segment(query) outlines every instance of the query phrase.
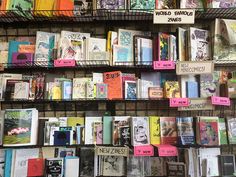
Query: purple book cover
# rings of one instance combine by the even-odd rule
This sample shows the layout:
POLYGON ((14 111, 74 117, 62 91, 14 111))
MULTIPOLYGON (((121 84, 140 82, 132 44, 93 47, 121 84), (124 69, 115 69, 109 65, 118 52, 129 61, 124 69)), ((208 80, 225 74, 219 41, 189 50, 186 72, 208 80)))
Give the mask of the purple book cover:
POLYGON ((33 60, 33 58, 34 54, 30 53, 25 53, 13 52, 12 57, 12 62, 13 66, 23 66, 28 64, 32 64, 33 60))

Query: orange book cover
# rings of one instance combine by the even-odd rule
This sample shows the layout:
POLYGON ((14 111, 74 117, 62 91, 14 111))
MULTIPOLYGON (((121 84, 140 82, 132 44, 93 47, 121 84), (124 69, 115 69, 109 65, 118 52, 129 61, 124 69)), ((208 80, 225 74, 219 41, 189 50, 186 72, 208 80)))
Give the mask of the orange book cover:
POLYGON ((18 50, 19 53, 35 53, 35 45, 19 45, 18 50))
POLYGON ((56 10, 57 10, 55 14, 55 15, 60 16, 73 16, 74 2, 74 0, 57 0, 57 3, 55 11, 56 10))
POLYGON ((115 71, 111 72, 105 72, 103 76, 104 84, 105 82, 108 86, 108 99, 121 99, 123 98, 122 85, 122 73, 119 71, 115 71))
POLYGON ((2 14, 5 14, 6 12, 5 13, 7 2, 7 0, 3 0, 1 1, 0 10, 5 11, 0 13, 2 14))

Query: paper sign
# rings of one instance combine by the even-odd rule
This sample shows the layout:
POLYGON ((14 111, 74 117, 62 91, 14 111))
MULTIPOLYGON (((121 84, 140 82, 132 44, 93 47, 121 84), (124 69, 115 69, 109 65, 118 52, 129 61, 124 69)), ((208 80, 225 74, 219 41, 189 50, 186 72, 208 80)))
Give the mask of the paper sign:
POLYGON ((230 99, 227 97, 222 97, 212 96, 211 99, 213 105, 217 105, 230 106, 230 99))
POLYGON ((214 105, 212 105, 211 100, 206 98, 192 98, 190 99, 189 100, 189 106, 185 107, 178 107, 178 111, 182 111, 197 110, 214 110, 215 106, 214 108, 214 105))
POLYGON ((134 156, 154 156, 154 150, 153 146, 149 145, 145 146, 134 146, 134 156))
POLYGON ((101 146, 97 146, 96 149, 96 154, 99 155, 104 155, 108 156, 106 155, 110 156, 108 155, 115 156, 123 156, 127 157, 129 154, 129 148, 127 147, 111 147, 101 146))
POLYGON ((174 61, 154 61, 153 66, 155 71, 156 70, 170 70, 175 69, 175 65, 174 61))
POLYGON ((193 9, 159 9, 154 11, 153 23, 156 24, 194 24, 195 20, 195 10, 193 9))
POLYGON ((177 147, 169 145, 159 145, 155 146, 158 147, 158 152, 159 156, 165 157, 168 156, 178 156, 178 152, 177 147))
POLYGON ((170 98, 170 107, 182 107, 189 106, 189 98, 170 98))
POLYGON ((1 62, 0 65, 0 71, 4 71, 4 66, 1 62))
POLYGON ((213 61, 179 61, 181 62, 177 62, 176 67, 176 71, 177 75, 181 75, 198 74, 205 74, 212 73, 214 70, 214 65, 213 61))
POLYGON ((66 60, 63 60, 59 59, 58 60, 54 60, 54 66, 57 67, 74 67, 75 65, 75 60, 70 60, 72 59, 68 60, 70 59, 66 60))

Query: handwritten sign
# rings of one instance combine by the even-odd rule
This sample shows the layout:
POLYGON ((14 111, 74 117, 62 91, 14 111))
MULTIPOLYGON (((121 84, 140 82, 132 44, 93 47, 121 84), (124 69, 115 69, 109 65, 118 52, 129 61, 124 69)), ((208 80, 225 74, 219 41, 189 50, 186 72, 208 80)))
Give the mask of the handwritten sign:
POLYGON ((175 69, 175 65, 174 61, 154 61, 153 66, 154 70, 170 70, 175 69))
POLYGON ((4 71, 4 66, 1 62, 0 65, 0 71, 4 71))
POLYGON ((211 99, 213 105, 217 105, 230 106, 230 99, 227 97, 222 97, 212 96, 211 99))
POLYGON ((168 156, 178 156, 178 152, 177 147, 170 145, 156 145, 157 148, 158 146, 158 152, 159 156, 165 157, 168 156))
POLYGON ((154 150, 153 146, 149 145, 145 146, 134 146, 134 156, 153 156, 154 154, 154 150))
POLYGON ((179 61, 181 62, 177 62, 176 69, 176 71, 177 75, 181 75, 198 74, 205 74, 212 73, 214 70, 214 63, 211 61, 203 61, 199 62, 193 61, 179 61))
POLYGON ((194 24, 195 20, 195 10, 193 9, 162 9, 160 10, 155 10, 154 13, 153 23, 156 24, 194 24))
POLYGON ((183 107, 178 107, 178 111, 182 111, 197 110, 214 110, 215 106, 214 108, 214 105, 212 105, 211 100, 206 98, 192 98, 190 99, 189 100, 189 106, 183 107))
POLYGON ((129 148, 127 147, 111 147, 101 146, 97 146, 96 149, 96 154, 99 155, 104 155, 119 156, 123 156, 127 157, 129 154, 129 148))
POLYGON ((68 59, 67 61, 67 59, 63 60, 61 59, 57 59, 59 60, 54 60, 54 66, 57 67, 74 67, 75 65, 75 60, 68 59))
POLYGON ((189 98, 170 98, 169 104, 170 102, 170 107, 182 107, 189 106, 189 98))

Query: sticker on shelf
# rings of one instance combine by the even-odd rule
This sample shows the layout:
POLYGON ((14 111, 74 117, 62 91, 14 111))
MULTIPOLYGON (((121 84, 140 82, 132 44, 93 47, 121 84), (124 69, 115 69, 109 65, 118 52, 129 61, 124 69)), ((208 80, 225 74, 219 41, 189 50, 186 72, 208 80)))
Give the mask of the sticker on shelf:
POLYGON ((153 14, 153 23, 156 24, 194 24, 195 22, 195 10, 193 9, 157 9, 159 10, 155 10, 153 14))
POLYGON ((230 99, 227 97, 222 97, 212 96, 211 99, 212 104, 215 105, 230 106, 230 99))
POLYGON ((4 66, 1 62, 0 65, 0 71, 4 71, 4 66))
POLYGON ((170 98, 169 103, 170 103, 170 107, 185 107, 189 106, 189 102, 190 104, 189 99, 190 98, 170 98))
POLYGON ((190 98, 189 101, 189 106, 183 107, 178 107, 178 111, 182 111, 197 110, 214 110, 215 108, 214 104, 213 106, 210 99, 204 98, 190 98))
POLYGON ((153 146, 149 145, 145 146, 134 146, 134 156, 153 156, 154 154, 154 150, 153 146))
POLYGON ((158 147, 158 155, 161 157, 174 156, 178 156, 178 152, 177 147, 170 145, 156 145, 154 146, 158 147))
POLYGON ((65 59, 65 60, 60 59, 56 59, 58 60, 54 60, 54 67, 74 67, 75 65, 75 60, 67 59, 69 60, 65 59))
POLYGON ((123 156, 127 157, 129 154, 129 148, 127 147, 114 147, 100 146, 96 146, 96 154, 99 155, 103 155, 108 156, 106 155, 115 156, 123 156))
POLYGON ((214 65, 213 61, 178 61, 176 65, 176 74, 179 75, 184 75, 195 74, 193 75, 200 74, 208 74, 213 73, 214 69, 214 65))
POLYGON ((173 61, 155 61, 154 60, 153 65, 154 70, 171 70, 175 69, 175 62, 173 61))

